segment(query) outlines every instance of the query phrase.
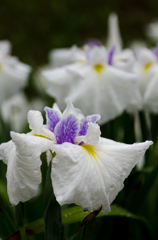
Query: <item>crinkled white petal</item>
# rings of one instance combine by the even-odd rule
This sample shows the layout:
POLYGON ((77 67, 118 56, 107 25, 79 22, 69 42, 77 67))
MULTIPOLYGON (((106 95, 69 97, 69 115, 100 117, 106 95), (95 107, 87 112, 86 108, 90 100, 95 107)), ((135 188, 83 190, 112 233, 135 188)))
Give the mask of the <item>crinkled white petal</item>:
POLYGON ((138 88, 137 82, 137 78, 136 74, 128 73, 115 68, 114 67, 104 66, 102 72, 98 73, 93 67, 87 66, 84 70, 84 80, 79 83, 76 87, 77 91, 71 91, 67 98, 64 100, 68 101, 69 100, 86 115, 88 114, 92 114, 96 113, 101 115, 101 119, 98 122, 102 124, 116 117, 122 113, 126 109, 127 109, 130 105, 132 109, 141 109, 142 100, 141 95, 138 88))
POLYGON ((0 145, 0 156, 3 161, 7 164, 7 188, 10 201, 11 205, 17 205, 20 201, 24 202, 35 196, 37 192, 38 186, 41 182, 41 173, 40 169, 41 163, 40 157, 41 153, 46 151, 51 148, 52 141, 45 138, 30 136, 31 135, 20 134, 13 132, 11 132, 12 141, 0 145))
MULTIPOLYGON (((91 211, 98 209, 101 205, 103 206, 102 211, 106 212, 110 211, 110 204, 115 198, 118 193, 123 187, 123 181, 129 174, 132 169, 139 161, 143 156, 145 152, 152 143, 151 141, 130 145, 118 143, 114 144, 110 140, 109 144, 104 144, 104 140, 101 139, 102 144, 86 145, 74 145, 69 143, 65 143, 61 145, 54 145, 53 150, 57 153, 53 160, 51 176, 55 195, 58 201, 61 205, 66 204, 74 203, 83 207, 83 209, 87 209, 91 211)), ((105 143, 109 141, 105 139, 105 143)))
POLYGON ((36 110, 30 110, 28 113, 28 118, 29 128, 33 130, 27 135, 37 135, 45 137, 53 141, 53 143, 57 143, 56 142, 55 134, 46 128, 47 127, 43 125, 43 118, 41 112, 40 112, 36 110))
POLYGON ((15 150, 15 146, 13 142, 14 141, 10 141, 6 143, 2 143, 0 146, 0 159, 3 160, 4 163, 7 164, 8 164, 8 162, 13 155, 15 150))
POLYGON ((30 110, 28 113, 28 118, 29 128, 33 130, 38 134, 42 133, 41 132, 42 127, 43 129, 43 118, 41 112, 40 112, 36 110, 30 110))

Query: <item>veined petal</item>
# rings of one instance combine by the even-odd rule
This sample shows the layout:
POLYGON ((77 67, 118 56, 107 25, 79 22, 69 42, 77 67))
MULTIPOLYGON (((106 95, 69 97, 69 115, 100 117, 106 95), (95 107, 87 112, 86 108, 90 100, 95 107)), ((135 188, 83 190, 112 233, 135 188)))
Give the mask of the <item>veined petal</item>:
POLYGON ((92 115, 88 116, 81 121, 79 135, 78 133, 79 136, 84 135, 86 135, 88 128, 88 123, 90 122, 94 123, 99 120, 101 116, 98 114, 94 114, 96 115, 92 115))
POLYGON ((59 116, 58 112, 54 111, 52 108, 46 107, 44 108, 46 109, 44 109, 46 113, 47 125, 47 127, 50 131, 54 132, 54 129, 57 124, 60 120, 60 116, 59 116))
POLYGON ((130 145, 122 144, 121 143, 108 145, 100 144, 88 145, 90 144, 77 145, 73 145, 69 143, 65 143, 61 145, 54 145, 53 150, 57 153, 53 160, 51 176, 55 194, 58 202, 62 205, 67 204, 74 203, 83 207, 83 209, 87 209, 91 211, 98 209, 101 205, 103 206, 102 211, 106 212, 110 211, 110 204, 115 198, 118 193, 123 187, 123 182, 133 168, 143 156, 145 152, 152 143, 151 141, 145 141, 147 142, 130 145))
POLYGON ((69 142, 74 144, 75 142, 75 140, 79 130, 79 123, 78 119, 74 116, 73 115, 69 115, 67 118, 63 118, 56 126, 54 130, 54 131, 56 138, 58 144, 61 144, 65 142, 69 142))
POLYGON ((77 136, 76 138, 76 142, 79 143, 86 143, 90 142, 93 143, 97 143, 99 140, 99 136, 100 138, 101 133, 99 125, 91 122, 88 123, 88 128, 86 134, 86 135, 77 136))
POLYGON ((45 138, 36 137, 28 135, 15 133, 16 132, 11 132, 11 136, 13 140, 7 143, 3 143, 0 147, 0 156, 3 160, 8 165, 7 170, 7 188, 10 201, 11 205, 17 205, 20 201, 23 202, 28 200, 36 195, 38 187, 41 181, 41 173, 40 169, 41 163, 40 157, 41 153, 47 151, 52 146, 52 141, 45 138))

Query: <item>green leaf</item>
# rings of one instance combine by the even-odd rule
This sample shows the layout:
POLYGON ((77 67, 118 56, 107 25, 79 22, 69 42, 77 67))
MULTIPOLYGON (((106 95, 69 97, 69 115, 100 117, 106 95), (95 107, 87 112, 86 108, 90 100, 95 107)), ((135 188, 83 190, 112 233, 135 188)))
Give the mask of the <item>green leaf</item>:
POLYGON ((134 210, 132 211, 138 212, 141 208, 143 206, 143 202, 145 199, 150 190, 154 183, 158 175, 158 165, 147 177, 144 183, 135 197, 135 204, 134 204, 132 209, 134 210))
MULTIPOLYGON (((78 206, 75 206, 70 208, 62 210, 62 223, 65 225, 78 222, 78 221, 82 221, 90 212, 88 211, 86 214, 83 210, 82 207, 78 206)), ((100 212, 97 216, 97 218, 100 217, 114 216, 125 217, 138 220, 139 221, 143 223, 146 227, 150 228, 150 226, 146 219, 144 218, 133 214, 127 210, 119 206, 115 205, 111 205, 111 212, 106 213, 100 212)), ((26 225, 25 227, 27 236, 37 234, 44 232, 44 222, 43 218, 41 218, 36 221, 26 225)), ((76 233, 69 239, 75 239, 76 236, 77 238, 78 233, 76 233)), ((18 238, 12 238, 15 240, 20 239, 18 238)), ((53 212, 52 210, 49 212, 53 212)), ((54 237, 54 239, 58 239, 56 238, 54 237)), ((51 225, 48 226, 51 227, 51 225)))
POLYGON ((19 227, 23 227, 25 222, 25 203, 20 202, 16 207, 15 205, 15 210, 17 222, 19 227))
MULTIPOLYGON (((76 207, 73 207, 66 209, 62 211, 62 223, 65 225, 73 223, 80 221, 81 221, 90 213, 89 210, 86 214, 83 210, 82 207, 78 206, 74 206, 76 207)), ((115 205, 111 205, 111 212, 106 213, 100 212, 97 216, 97 217, 112 216, 119 216, 131 218, 136 219, 148 225, 147 221, 143 218, 139 216, 135 215, 123 208, 115 205)))
POLYGON ((61 209, 59 204, 56 200, 56 198, 53 191, 51 179, 50 175, 51 173, 51 161, 50 163, 47 172, 45 189, 44 200, 44 222, 45 236, 46 240, 50 240, 54 239, 57 240, 61 240, 62 238, 62 234, 61 215, 61 209))
POLYGON ((17 229, 17 227, 13 222, 10 217, 8 213, 1 202, 0 203, 0 225, 1 223, 0 230, 0 237, 6 237, 10 234, 16 231, 17 229))

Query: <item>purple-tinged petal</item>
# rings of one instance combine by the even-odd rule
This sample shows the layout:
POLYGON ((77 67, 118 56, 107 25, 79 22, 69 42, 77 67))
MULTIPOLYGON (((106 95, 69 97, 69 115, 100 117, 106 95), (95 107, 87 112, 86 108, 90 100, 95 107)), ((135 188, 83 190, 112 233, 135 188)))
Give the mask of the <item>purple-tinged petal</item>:
POLYGON ((80 127, 80 130, 78 136, 82 136, 86 135, 88 128, 88 123, 90 122, 94 123, 100 119, 100 115, 98 114, 94 114, 96 115, 91 115, 86 117, 86 118, 82 120, 80 127))
POLYGON ((108 64, 111 65, 112 65, 113 61, 114 53, 115 55, 116 46, 113 46, 109 52, 108 55, 108 64))
POLYGON ((102 46, 101 42, 97 39, 91 39, 89 40, 88 40, 86 44, 91 48, 95 47, 93 46, 98 46, 98 47, 102 46))
POLYGON ((54 132, 54 129, 57 124, 60 120, 60 117, 58 113, 52 109, 48 107, 44 107, 46 108, 44 109, 46 113, 47 125, 47 126, 50 131, 54 132))
POLYGON ((75 116, 71 115, 68 116, 68 117, 61 120, 56 126, 54 130, 55 136, 56 136, 57 144, 61 144, 65 142, 68 142, 73 144, 75 143, 75 139, 78 133, 79 129, 79 124, 78 120, 75 116))
POLYGON ((152 51, 155 55, 157 58, 158 61, 158 44, 156 47, 152 49, 152 51))

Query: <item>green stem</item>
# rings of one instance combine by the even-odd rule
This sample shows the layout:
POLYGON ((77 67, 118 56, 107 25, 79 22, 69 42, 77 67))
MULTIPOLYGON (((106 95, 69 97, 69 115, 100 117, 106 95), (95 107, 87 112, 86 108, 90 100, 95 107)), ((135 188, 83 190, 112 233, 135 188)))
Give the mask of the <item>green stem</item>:
POLYGON ((25 227, 23 226, 24 227, 20 227, 19 229, 21 237, 22 240, 27 240, 26 231, 25 232, 25 227))

